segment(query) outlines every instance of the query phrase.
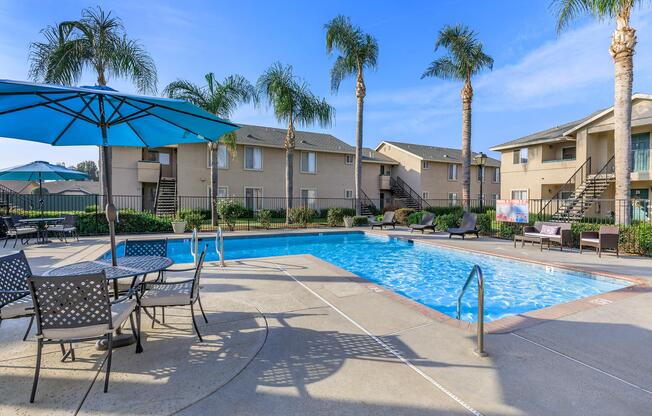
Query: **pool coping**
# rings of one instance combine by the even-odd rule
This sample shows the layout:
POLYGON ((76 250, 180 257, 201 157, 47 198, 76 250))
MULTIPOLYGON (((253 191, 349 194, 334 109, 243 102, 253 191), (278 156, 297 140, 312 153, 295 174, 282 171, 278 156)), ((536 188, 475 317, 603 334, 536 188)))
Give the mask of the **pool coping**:
MULTIPOLYGON (((643 278, 629 276, 608 272, 600 272, 553 262, 544 262, 533 259, 524 259, 519 257, 469 248, 461 248, 428 240, 399 235, 390 234, 382 231, 365 229, 331 229, 331 230, 270 233, 266 231, 255 232, 244 235, 225 235, 223 239, 242 238, 251 238, 308 235, 360 233, 398 239, 418 244, 462 252, 479 254, 498 257, 514 261, 524 262, 544 266, 550 266, 581 273, 600 276, 629 282, 633 285, 611 291, 590 296, 503 318, 484 324, 485 332, 495 334, 508 333, 527 328, 587 310, 610 304, 614 302, 644 293, 652 292, 652 283, 643 278)), ((475 331, 477 323, 458 320, 397 292, 355 274, 310 254, 298 254, 297 256, 304 256, 352 281, 364 284, 376 292, 388 298, 398 302, 431 319, 467 331, 475 331)), ((213 238, 214 234, 200 233, 198 238, 213 238)), ((169 239, 186 239, 190 236, 180 235, 169 239)), ((151 239, 158 238, 153 235, 151 239)))

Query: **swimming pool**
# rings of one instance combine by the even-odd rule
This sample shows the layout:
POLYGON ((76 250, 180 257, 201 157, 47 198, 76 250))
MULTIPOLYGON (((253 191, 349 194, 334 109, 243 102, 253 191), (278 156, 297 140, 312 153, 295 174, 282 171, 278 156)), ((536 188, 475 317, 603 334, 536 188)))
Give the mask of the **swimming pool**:
MULTIPOLYGON (((630 285, 624 281, 556 268, 480 254, 413 243, 406 240, 356 232, 254 237, 240 237, 223 239, 226 260, 299 254, 311 254, 368 280, 378 284, 452 317, 456 316, 456 303, 459 292, 474 264, 479 264, 484 272, 485 282, 485 321, 490 321, 622 288, 630 285)), ((169 240, 168 255, 178 263, 192 263, 189 239, 169 240)), ((472 284, 465 295, 462 305, 462 320, 474 322, 477 318, 477 286, 472 284)), ((214 239, 200 239, 200 247, 208 243, 207 261, 217 261, 214 239)), ((118 247, 118 257, 124 252, 124 247, 121 243, 118 247)))

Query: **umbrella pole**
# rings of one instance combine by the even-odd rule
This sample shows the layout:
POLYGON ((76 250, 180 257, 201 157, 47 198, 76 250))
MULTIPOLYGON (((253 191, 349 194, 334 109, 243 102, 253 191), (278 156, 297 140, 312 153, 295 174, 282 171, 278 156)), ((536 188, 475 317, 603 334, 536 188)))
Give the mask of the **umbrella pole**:
POLYGON ((111 172, 112 168, 111 155, 111 150, 108 145, 107 134, 107 127, 104 106, 104 98, 101 94, 98 99, 100 118, 100 124, 103 142, 102 151, 104 188, 106 200, 105 213, 107 219, 110 237, 112 265, 117 267, 117 259, 115 235, 115 223, 117 219, 117 211, 112 200, 112 189, 111 172))
POLYGON ((45 217, 44 216, 44 207, 42 181, 41 173, 39 171, 39 202, 41 218, 45 217))

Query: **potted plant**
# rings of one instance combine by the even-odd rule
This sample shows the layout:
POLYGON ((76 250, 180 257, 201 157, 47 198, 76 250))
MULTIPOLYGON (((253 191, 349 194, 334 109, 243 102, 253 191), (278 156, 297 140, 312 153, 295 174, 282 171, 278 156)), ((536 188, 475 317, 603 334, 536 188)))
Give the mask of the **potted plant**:
POLYGON ((177 215, 176 215, 172 221, 171 224, 172 224, 173 232, 176 234, 182 234, 184 233, 186 228, 187 222, 177 215))
POLYGON ((354 223, 354 217, 350 216, 347 216, 343 217, 344 224, 346 228, 352 228, 354 223))

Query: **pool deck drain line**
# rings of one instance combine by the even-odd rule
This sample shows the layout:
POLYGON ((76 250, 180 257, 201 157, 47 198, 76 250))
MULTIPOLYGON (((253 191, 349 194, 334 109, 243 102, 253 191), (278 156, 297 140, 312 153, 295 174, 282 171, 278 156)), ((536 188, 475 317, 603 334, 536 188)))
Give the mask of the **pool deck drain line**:
POLYGON ((348 321, 363 332, 384 349, 393 355, 412 370, 423 378, 432 385, 463 407, 470 413, 476 416, 485 416, 456 395, 420 369, 398 351, 371 333, 365 328, 338 308, 306 285, 286 270, 277 264, 274 264, 278 269, 297 283, 348 321))
POLYGON ((633 388, 648 394, 652 395, 652 391, 649 390, 623 379, 617 376, 574 358, 563 353, 520 335, 513 332, 511 334, 520 339, 544 349, 552 353, 567 359, 575 363, 590 369, 615 380, 625 384, 633 388))

